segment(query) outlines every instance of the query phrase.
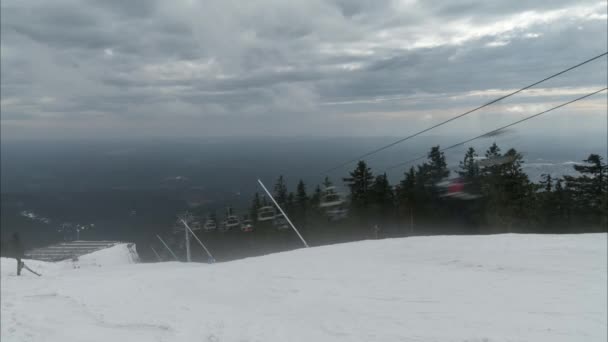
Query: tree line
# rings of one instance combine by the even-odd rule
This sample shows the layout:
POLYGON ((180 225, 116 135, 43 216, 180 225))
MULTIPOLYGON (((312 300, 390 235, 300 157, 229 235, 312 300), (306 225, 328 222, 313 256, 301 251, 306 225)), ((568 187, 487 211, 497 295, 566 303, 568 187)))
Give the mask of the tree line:
MULTIPOLYGON (((475 234, 515 232, 522 233, 570 233, 608 231, 608 198, 607 165, 598 154, 591 154, 580 163, 572 165, 579 175, 573 176, 554 177, 544 173, 540 182, 532 182, 522 168, 523 156, 513 148, 503 152, 495 142, 485 152, 481 158, 472 146, 467 150, 456 171, 452 172, 447 166, 445 156, 438 146, 432 147, 425 161, 406 170, 398 184, 391 184, 385 173, 375 175, 365 161, 359 161, 355 168, 342 180, 348 191, 348 217, 340 223, 328 223, 328 217, 319 206, 325 189, 333 184, 329 178, 309 192, 306 184, 300 179, 294 193, 288 190, 283 176, 279 177, 274 187, 274 197, 281 207, 285 209, 296 225, 306 229, 321 225, 324 231, 340 225, 351 228, 341 230, 341 234, 354 234, 368 231, 377 225, 385 234, 394 236, 416 234, 475 234), (458 191, 468 196, 464 198, 445 196, 448 189, 442 182, 449 177, 460 179, 461 187, 458 191)), ((255 219, 258 208, 269 204, 259 193, 255 192, 250 209, 251 217, 255 219)))

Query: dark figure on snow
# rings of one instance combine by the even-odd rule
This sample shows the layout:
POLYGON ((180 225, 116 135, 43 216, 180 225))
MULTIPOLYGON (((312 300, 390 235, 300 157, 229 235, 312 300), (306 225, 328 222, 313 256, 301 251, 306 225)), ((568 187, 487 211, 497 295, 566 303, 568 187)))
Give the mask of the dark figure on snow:
POLYGON ((12 252, 13 256, 17 261, 17 275, 19 276, 23 267, 23 264, 22 259, 24 256, 24 249, 23 244, 22 244, 18 233, 14 233, 12 237, 11 244, 12 252))

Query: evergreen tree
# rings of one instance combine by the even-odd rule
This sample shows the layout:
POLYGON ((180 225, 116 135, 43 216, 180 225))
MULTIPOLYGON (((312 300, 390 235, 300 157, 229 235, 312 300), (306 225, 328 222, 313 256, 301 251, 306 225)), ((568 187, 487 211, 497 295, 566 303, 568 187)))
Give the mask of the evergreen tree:
POLYGON ((444 153, 440 151, 440 146, 436 146, 431 149, 428 155, 429 175, 430 179, 433 183, 437 183, 449 176, 450 171, 447 169, 447 165, 444 153))
POLYGON ((386 173, 385 173, 376 177, 372 186, 373 192, 373 202, 375 209, 376 214, 380 216, 381 219, 387 219, 394 211, 394 206, 395 202, 394 193, 392 188, 388 180, 386 173))
POLYGON ((399 202, 402 207, 412 208, 415 202, 416 178, 416 173, 413 165, 408 172, 404 173, 405 177, 400 183, 398 189, 398 196, 399 202))
MULTIPOLYGON (((489 164, 491 165, 481 167, 480 171, 481 177, 480 181, 482 182, 481 187, 482 194, 486 200, 486 213, 488 217, 490 216, 488 212, 495 208, 499 207, 503 201, 500 187, 501 169, 499 164, 489 164)), ((486 150, 485 155, 486 159, 496 160, 496 159, 501 157, 500 149, 495 142, 486 150)))
POLYGON ((293 192, 290 192, 287 197, 285 205, 285 209, 288 215, 293 216, 296 210, 296 198, 293 192))
POLYGON ((257 222, 257 215, 258 211, 262 206, 262 202, 261 200, 258 192, 255 192, 250 209, 249 213, 250 217, 253 221, 257 222))
POLYGON ((488 149, 485 154, 485 157, 489 159, 494 158, 500 157, 501 155, 500 151, 502 150, 497 146, 496 142, 494 142, 488 149))
POLYGON ((561 226, 566 226, 570 224, 571 220, 571 213, 570 196, 567 190, 564 188, 562 179, 558 179, 555 184, 555 200, 557 208, 557 219, 561 226))
POLYGON ((574 165, 575 170, 582 174, 582 176, 577 178, 573 185, 577 186, 583 193, 585 193, 590 205, 596 208, 600 207, 602 200, 602 196, 608 192, 608 182, 605 180, 608 172, 608 165, 602 162, 602 157, 596 154, 592 154, 586 159, 582 161, 586 164, 580 165, 574 165))
POLYGON ((551 175, 549 174, 542 174, 540 184, 542 188, 543 188, 545 192, 551 192, 553 189, 553 179, 551 175))
POLYGON ((477 154, 474 148, 470 147, 467 151, 465 155, 464 160, 460 162, 460 169, 462 170, 457 172, 464 180, 469 182, 477 180, 479 178, 480 172, 479 166, 476 160, 477 154))
POLYGON ((574 165, 574 169, 582 175, 577 177, 573 176, 564 176, 566 183, 566 187, 570 196, 572 206, 580 220, 596 225, 603 226, 603 230, 607 229, 606 227, 608 212, 607 203, 608 205, 608 183, 606 179, 608 171, 608 166, 602 162, 602 158, 596 154, 592 154, 582 162, 586 164, 578 165, 574 165))
POLYGON ((415 186, 416 180, 415 169, 412 165, 408 172, 404 173, 405 177, 400 183, 400 185, 404 195, 406 195, 409 193, 413 193, 415 186))
POLYGON ((300 208, 305 209, 308 205, 309 198, 306 192, 306 186, 302 179, 300 180, 297 185, 296 192, 296 201, 298 205, 300 208))
MULTIPOLYGON (((533 207, 536 189, 522 169, 523 157, 514 149, 510 149, 504 154, 506 162, 499 164, 495 164, 482 168, 482 174, 484 174, 484 184, 483 188, 486 196, 486 216, 491 226, 510 232, 515 228, 515 224, 518 224, 517 229, 524 229, 520 226, 531 217, 531 210, 528 210, 533 207)), ((494 142, 486 154, 488 158, 496 158, 500 157, 500 150, 494 142)))
POLYGON ((324 180, 322 184, 324 188, 327 188, 333 186, 333 184, 330 179, 330 178, 326 176, 324 179, 324 180))
POLYGON ((411 234, 414 228, 413 225, 413 217, 415 209, 417 204, 416 191, 417 191, 416 186, 416 172, 413 166, 405 173, 405 177, 400 183, 398 189, 398 196, 399 210, 403 218, 405 218, 409 225, 409 230, 411 234))
POLYGON ((300 180, 297 185, 295 199, 297 209, 300 215, 301 216, 305 216, 308 208, 310 199, 307 196, 305 183, 301 180, 300 180))
MULTIPOLYGON (((480 171, 483 177, 486 178, 486 183, 494 181, 494 178, 500 177, 501 173, 501 164, 495 163, 497 164, 491 164, 488 166, 483 166, 480 171)), ((491 160, 496 160, 502 157, 501 151, 495 142, 494 142, 486 152, 485 155, 486 159, 491 160)))
POLYGON ((306 192, 306 186, 302 179, 300 180, 297 185, 295 197, 295 215, 294 219, 298 221, 305 228, 307 221, 307 215, 309 215, 309 211, 310 199, 306 192))
POLYGON ((543 191, 537 194, 538 206, 538 215, 537 220, 540 224, 540 230, 544 232, 553 232, 558 221, 557 221, 560 214, 558 203, 557 191, 554 191, 553 178, 550 174, 542 174, 540 184, 539 182, 538 188, 543 191))
POLYGON ((437 183, 448 177, 450 172, 447 168, 447 164, 445 160, 445 156, 443 152, 440 152, 440 146, 431 147, 431 151, 427 154, 427 161, 418 167, 416 177, 418 185, 425 188, 432 193, 436 193, 437 187, 437 183))
POLYGON ((319 185, 317 185, 311 197, 310 198, 310 207, 313 208, 318 208, 320 203, 322 192, 322 191, 319 185))
POLYGON ((444 154, 440 150, 440 146, 436 146, 431 149, 427 156, 427 161, 420 165, 415 175, 416 182, 414 191, 417 204, 416 211, 423 216, 425 216, 430 220, 436 222, 446 217, 446 209, 445 201, 441 200, 438 184, 444 179, 449 176, 450 171, 447 169, 447 165, 444 154))
POLYGON ((282 175, 278 178, 277 182, 274 187, 274 193, 273 195, 278 204, 283 208, 284 208, 287 203, 288 191, 284 181, 284 179, 282 175))
POLYGON ((359 161, 357 167, 350 173, 350 177, 344 178, 343 180, 350 189, 352 205, 357 210, 363 210, 370 204, 371 200, 372 185, 374 178, 371 170, 364 161, 359 161))

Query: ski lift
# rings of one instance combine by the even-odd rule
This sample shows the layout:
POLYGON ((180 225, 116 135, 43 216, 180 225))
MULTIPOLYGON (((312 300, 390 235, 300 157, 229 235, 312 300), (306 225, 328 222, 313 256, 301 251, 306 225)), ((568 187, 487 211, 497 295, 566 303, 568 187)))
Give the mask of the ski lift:
POLYGON ((207 219, 203 227, 203 229, 205 232, 209 232, 214 231, 217 229, 217 225, 214 219, 208 218, 210 219, 207 219))
POLYGON ((241 231, 246 232, 252 232, 254 229, 252 220, 246 218, 242 221, 241 226, 241 231))
POLYGON ((266 206, 259 208, 257 212, 257 220, 261 222, 264 221, 269 221, 274 219, 275 217, 275 211, 274 207, 270 206, 266 206))
POLYGON ((343 206, 339 206, 331 209, 326 210, 326 214, 328 217, 330 221, 339 221, 347 218, 348 216, 348 209, 343 206))
POLYGON ((286 230, 290 228, 287 221, 283 215, 283 214, 280 213, 276 215, 273 221, 273 226, 274 224, 275 229, 280 230, 286 230))
POLYGON ((326 208, 339 206, 343 204, 345 202, 342 197, 336 190, 335 186, 331 186, 324 189, 324 192, 321 198, 319 206, 322 208, 326 208))
POLYGON ((485 157, 476 157, 475 160, 480 167, 487 167, 505 164, 511 163, 515 161, 516 157, 516 155, 506 155, 502 156, 489 158, 485 157))
POLYGON ((437 186, 441 189, 442 193, 439 197, 444 197, 465 200, 470 200, 475 199, 481 197, 480 195, 472 194, 465 190, 466 184, 462 178, 458 177, 459 178, 455 178, 437 183, 437 186))
POLYGON ((338 193, 335 186, 331 186, 325 188, 320 201, 319 207, 323 209, 325 214, 329 219, 331 221, 338 221, 347 218, 348 214, 348 209, 346 203, 345 197, 338 193))
POLYGON ((195 216, 189 214, 185 214, 187 215, 180 216, 176 221, 173 227, 173 233, 177 234, 179 233, 183 233, 185 228, 182 220, 184 220, 192 231, 197 231, 201 230, 201 225, 199 221, 195 216))
POLYGON ((227 216, 225 221, 224 222, 224 226, 225 230, 228 230, 239 227, 240 223, 240 221, 237 216, 232 215, 228 215, 230 216, 227 216))
POLYGON ((201 230, 201 225, 199 221, 197 220, 195 221, 189 222, 188 225, 192 231, 197 231, 201 230))

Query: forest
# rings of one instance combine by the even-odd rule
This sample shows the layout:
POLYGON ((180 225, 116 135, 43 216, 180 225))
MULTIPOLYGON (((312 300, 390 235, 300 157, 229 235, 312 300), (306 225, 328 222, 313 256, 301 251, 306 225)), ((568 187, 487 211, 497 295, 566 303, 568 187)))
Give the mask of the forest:
MULTIPOLYGON (((608 230, 608 183, 606 179, 608 167, 599 154, 592 154, 572 166, 579 175, 555 177, 545 173, 539 183, 532 182, 522 168, 523 156, 512 148, 504 151, 494 142, 481 156, 473 147, 467 150, 455 172, 448 168, 445 157, 439 146, 432 147, 423 163, 405 169, 399 184, 391 184, 385 173, 375 175, 366 161, 359 161, 355 168, 340 180, 325 179, 323 183, 310 187, 303 180, 299 181, 295 190, 288 189, 284 175, 279 177, 273 187, 273 196, 311 246, 376 238, 445 234, 562 233, 604 232, 608 230), (338 182, 344 184, 345 194, 335 190, 338 182)), ((222 215, 194 211, 192 226, 201 227, 205 221, 213 220, 217 225, 217 230, 198 229, 197 235, 219 253, 221 259, 260 254, 299 247, 301 243, 294 232, 285 225, 258 221, 260 209, 273 205, 263 193, 255 192, 247 215, 254 227, 253 231, 244 232, 238 229, 222 229, 222 215)), ((168 238, 171 244, 183 254, 184 245, 178 222, 168 238)))

